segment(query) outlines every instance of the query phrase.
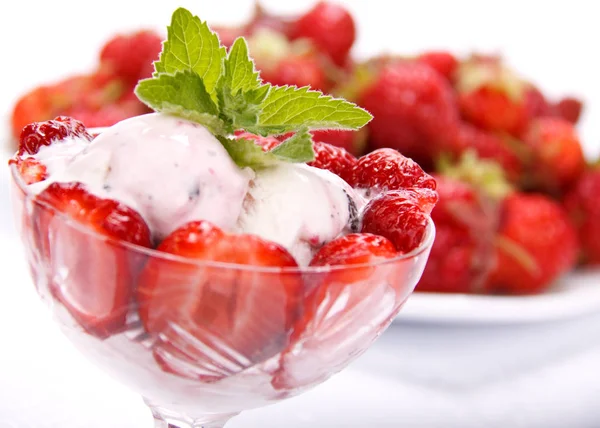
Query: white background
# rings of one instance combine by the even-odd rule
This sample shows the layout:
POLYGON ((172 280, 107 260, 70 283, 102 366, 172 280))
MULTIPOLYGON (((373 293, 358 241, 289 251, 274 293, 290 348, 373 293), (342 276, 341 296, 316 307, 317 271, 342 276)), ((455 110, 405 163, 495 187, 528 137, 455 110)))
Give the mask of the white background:
MULTIPOLYGON (((411 427, 600 428, 600 315, 561 323, 507 328, 473 327, 450 328, 438 325, 402 325, 393 327, 362 359, 338 377, 302 397, 243 415, 232 423, 231 428, 303 427, 411 427)), ((588 102, 581 130, 587 154, 594 155, 600 152, 600 64, 597 58, 600 30, 594 1, 412 1, 345 1, 360 25, 356 54, 363 56, 380 52, 413 53, 425 48, 446 48, 458 52, 503 52, 511 64, 542 87, 549 95, 576 94, 588 102)), ((143 428, 151 426, 150 416, 138 398, 82 359, 56 330, 30 286, 9 221, 6 192, 6 173, 0 182, 0 238, 0 264, 6 277, 0 287, 0 428, 87 427, 143 428)), ((0 63, 0 114, 7 113, 17 96, 27 89, 77 71, 84 72, 94 66, 99 46, 116 31, 142 27, 165 28, 175 7, 183 6, 212 22, 241 22, 253 6, 250 1, 205 0, 187 1, 9 1, 0 6, 0 38, 4 43, 0 63)), ((313 1, 263 1, 268 8, 284 12, 305 10, 313 1)))

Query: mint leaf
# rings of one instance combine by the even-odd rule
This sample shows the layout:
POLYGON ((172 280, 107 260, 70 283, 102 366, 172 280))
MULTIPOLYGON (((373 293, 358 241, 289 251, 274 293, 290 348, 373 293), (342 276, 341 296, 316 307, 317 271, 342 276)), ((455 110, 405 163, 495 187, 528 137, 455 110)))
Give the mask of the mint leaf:
POLYGON ((205 87, 203 80, 195 73, 191 71, 179 71, 173 74, 160 74, 156 77, 140 81, 136 87, 135 92, 138 98, 147 105, 156 111, 175 115, 201 124, 208 128, 213 134, 221 135, 231 131, 228 127, 218 116, 218 107, 213 101, 205 87))
POLYGON ((171 74, 180 71, 192 70, 202 78, 207 92, 216 100, 215 87, 223 71, 223 61, 226 55, 226 50, 220 44, 217 34, 211 31, 207 24, 183 8, 178 8, 172 15, 171 25, 167 29, 167 39, 164 43, 159 60, 154 63, 156 72, 155 77, 163 73, 171 74))
POLYGON ((352 103, 304 88, 286 86, 280 87, 263 84, 248 51, 247 42, 242 38, 236 39, 229 52, 222 47, 216 34, 205 23, 182 7, 174 12, 159 60, 155 62, 155 72, 153 78, 140 81, 134 90, 140 100, 157 111, 178 116, 204 125, 219 139, 234 161, 241 167, 261 168, 281 162, 309 162, 315 158, 309 129, 358 129, 373 119, 369 113, 352 103), (265 152, 254 141, 226 137, 238 128, 264 136, 295 132, 292 136, 270 152, 265 152))
POLYGON ((313 148, 312 136, 309 132, 307 128, 303 128, 292 136, 279 145, 272 149, 269 153, 274 154, 279 160, 290 162, 310 162, 315 159, 315 154, 313 148))
POLYGON ((297 130, 303 127, 311 129, 358 129, 368 123, 372 118, 371 114, 352 103, 342 99, 337 99, 317 91, 311 91, 308 87, 298 88, 291 86, 276 87, 272 86, 262 105, 262 110, 255 126, 246 128, 247 131, 265 136, 275 134, 280 134, 297 130))
POLYGON ((221 137, 217 137, 227 151, 234 162, 240 167, 250 167, 253 169, 259 169, 276 164, 280 161, 275 155, 269 152, 264 152, 262 148, 250 140, 229 138, 220 136, 221 137))
POLYGON ((229 88, 232 94, 236 94, 240 91, 247 91, 258 88, 262 84, 259 75, 255 68, 255 64, 249 56, 247 44, 245 38, 239 37, 235 41, 231 48, 227 57, 224 62, 224 73, 222 77, 222 85, 229 88))
POLYGON ((224 62, 224 72, 217 86, 219 105, 223 119, 232 124, 234 128, 244 128, 256 125, 259 115, 262 110, 261 106, 269 91, 269 87, 261 83, 258 73, 252 60, 249 56, 246 41, 242 38, 237 38, 224 62))

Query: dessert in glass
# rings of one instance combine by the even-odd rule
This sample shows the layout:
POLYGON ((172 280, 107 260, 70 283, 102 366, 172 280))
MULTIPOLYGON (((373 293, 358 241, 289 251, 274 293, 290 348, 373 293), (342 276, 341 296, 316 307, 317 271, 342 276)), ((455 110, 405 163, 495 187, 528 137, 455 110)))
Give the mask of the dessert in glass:
POLYGON ((75 119, 62 117, 24 127, 18 151, 10 161, 14 215, 37 291, 51 309, 60 327, 81 353, 141 395, 152 411, 157 427, 221 427, 237 413, 291 397, 321 383, 362 354, 393 320, 422 275, 435 234, 429 214, 436 202, 435 181, 416 164, 393 150, 382 149, 357 159, 340 148, 312 141, 308 129, 329 128, 355 129, 367 123, 371 115, 350 103, 304 89, 263 85, 253 69, 243 38, 235 42, 227 55, 222 47, 197 53, 202 69, 194 62, 176 69, 178 31, 195 35, 206 47, 217 38, 202 21, 180 8, 175 13, 154 77, 138 84, 137 95, 158 112, 132 118, 96 133, 75 119), (209 69, 216 60, 223 62, 213 75, 209 69))

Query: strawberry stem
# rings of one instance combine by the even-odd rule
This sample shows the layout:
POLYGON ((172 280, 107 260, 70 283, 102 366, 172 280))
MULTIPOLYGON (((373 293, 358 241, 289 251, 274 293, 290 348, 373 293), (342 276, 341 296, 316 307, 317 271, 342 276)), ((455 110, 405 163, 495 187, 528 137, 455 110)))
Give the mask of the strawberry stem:
POLYGON ((439 156, 437 163, 437 170, 447 177, 453 178, 470 184, 480 189, 491 198, 495 200, 502 200, 514 190, 507 180, 503 169, 497 162, 484 159, 479 159, 476 153, 472 150, 467 150, 460 158, 457 162, 453 162, 448 156, 439 156))

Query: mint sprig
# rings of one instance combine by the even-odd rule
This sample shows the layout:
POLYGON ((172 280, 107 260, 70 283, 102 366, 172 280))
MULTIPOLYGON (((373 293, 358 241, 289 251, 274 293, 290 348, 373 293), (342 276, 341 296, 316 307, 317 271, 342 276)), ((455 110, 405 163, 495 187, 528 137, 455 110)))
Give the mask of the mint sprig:
POLYGON ((259 168, 282 162, 309 162, 315 158, 309 129, 359 129, 373 118, 369 113, 350 102, 322 94, 307 87, 299 88, 291 86, 278 87, 263 83, 249 54, 246 41, 241 37, 236 40, 228 53, 220 44, 217 34, 212 31, 206 23, 182 7, 174 11, 159 60, 154 63, 155 72, 152 78, 140 81, 136 87, 135 92, 139 99, 156 111, 176 115, 204 125, 219 139, 234 161, 241 167, 259 168), (234 131, 239 129, 264 136, 284 134, 290 132, 294 135, 271 151, 265 152, 252 141, 230 138, 234 131))

